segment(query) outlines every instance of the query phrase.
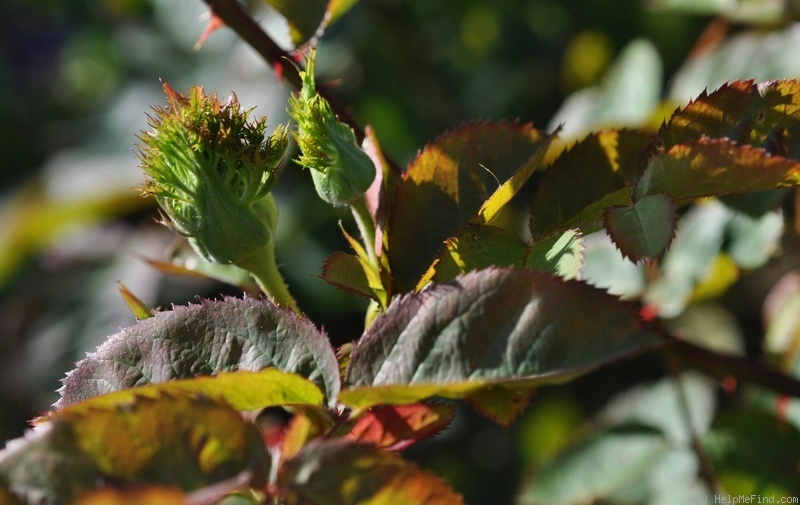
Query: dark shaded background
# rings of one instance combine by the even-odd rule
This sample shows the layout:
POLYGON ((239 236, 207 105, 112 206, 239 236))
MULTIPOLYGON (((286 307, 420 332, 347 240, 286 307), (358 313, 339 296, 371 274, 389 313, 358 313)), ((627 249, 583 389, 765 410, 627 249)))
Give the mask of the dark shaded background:
MULTIPOLYGON (((214 34, 199 52, 192 47, 203 29, 201 0, 13 0, 0 3, 0 202, 7 210, 0 215, 0 239, 37 207, 27 208, 11 201, 60 202, 80 200, 82 194, 121 195, 93 223, 67 226, 53 235, 40 220, 33 235, 45 238, 19 244, 0 275, 0 439, 19 437, 30 418, 51 405, 63 373, 108 335, 135 321, 116 293, 119 280, 150 305, 163 307, 242 291, 222 284, 188 278, 166 277, 143 264, 134 254, 162 258, 173 237, 154 222, 155 210, 130 189, 139 182, 132 148, 150 105, 161 100, 159 77, 180 89, 199 83, 224 94, 235 90, 244 106, 257 105, 273 126, 285 120, 286 87, 277 85, 269 70, 225 28, 214 34)), ((373 125, 387 153, 403 166, 430 140, 465 121, 518 118, 544 128, 568 94, 596 83, 613 58, 629 41, 642 36, 656 44, 667 77, 677 71, 711 18, 652 12, 636 0, 512 1, 364 0, 325 33, 320 42, 319 78, 334 82, 333 94, 363 123, 373 125)), ((467 409, 432 449, 418 448, 409 454, 450 479, 472 504, 508 502, 517 489, 523 466, 549 449, 524 446, 532 429, 558 439, 633 378, 660 374, 660 365, 646 359, 592 375, 562 390, 541 392, 537 408, 507 432, 467 409)), ((337 292, 316 277, 327 254, 346 247, 335 222, 347 214, 331 210, 311 194, 306 176, 290 166, 276 190, 282 212, 278 256, 301 305, 339 344, 358 337, 363 329, 363 302, 337 292)), ((69 206, 54 206, 55 221, 69 214, 69 206)), ((280 33, 280 26, 265 10, 261 19, 280 33)))

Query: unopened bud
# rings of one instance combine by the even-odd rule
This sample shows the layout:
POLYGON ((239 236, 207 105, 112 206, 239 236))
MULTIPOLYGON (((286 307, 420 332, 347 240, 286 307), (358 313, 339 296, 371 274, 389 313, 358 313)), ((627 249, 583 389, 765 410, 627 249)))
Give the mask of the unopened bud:
POLYGON ((169 105, 155 107, 148 124, 153 130, 139 134, 138 156, 147 179, 143 193, 153 195, 160 205, 165 224, 187 238, 200 256, 209 261, 225 264, 239 264, 272 245, 278 214, 271 190, 278 178, 279 168, 288 145, 288 132, 280 125, 269 138, 265 133, 265 118, 258 121, 247 121, 251 110, 243 111, 235 95, 222 104, 216 94, 206 95, 201 87, 192 87, 188 95, 180 94, 164 83, 169 105))
POLYGON ((355 135, 351 128, 337 119, 328 101, 317 93, 314 79, 315 53, 313 50, 306 63, 306 70, 300 72, 303 86, 299 94, 289 98, 289 113, 297 124, 296 140, 301 151, 298 163, 311 170, 312 179, 318 194, 322 199, 333 205, 344 205, 363 195, 373 183, 376 174, 375 167, 368 155, 357 145, 355 135))

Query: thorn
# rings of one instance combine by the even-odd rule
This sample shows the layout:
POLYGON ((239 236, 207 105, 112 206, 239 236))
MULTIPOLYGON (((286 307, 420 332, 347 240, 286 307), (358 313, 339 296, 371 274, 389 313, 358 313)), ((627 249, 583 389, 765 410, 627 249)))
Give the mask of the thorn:
POLYGON ((786 424, 788 417, 788 412, 791 402, 789 397, 785 395, 781 395, 776 398, 776 416, 782 424, 786 424))
POLYGON ((735 393, 738 386, 738 382, 735 376, 728 375, 723 378, 721 385, 724 392, 729 395, 735 393))
POLYGON ((208 22, 203 32, 200 36, 198 40, 195 44, 193 48, 195 51, 199 51, 205 42, 211 34, 219 28, 225 25, 224 21, 213 13, 213 11, 210 11, 208 17, 208 22))
POLYGON ((283 65, 280 61, 276 61, 273 65, 273 72, 276 78, 279 82, 283 82, 284 70, 283 65))
POLYGON ((641 321, 647 323, 653 321, 658 315, 658 306, 651 304, 645 305, 640 309, 639 314, 641 321))

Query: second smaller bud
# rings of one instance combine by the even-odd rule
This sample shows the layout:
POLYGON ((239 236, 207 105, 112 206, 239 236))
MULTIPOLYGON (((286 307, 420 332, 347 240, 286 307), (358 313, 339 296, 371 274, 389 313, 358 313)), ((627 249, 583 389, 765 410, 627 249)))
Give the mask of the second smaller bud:
POLYGON ((306 62, 306 71, 300 71, 303 87, 298 95, 289 98, 289 114, 297 122, 296 140, 301 151, 298 163, 304 167, 310 169, 313 182, 318 195, 326 202, 336 206, 347 204, 360 197, 367 191, 374 181, 376 174, 375 166, 367 154, 357 145, 355 135, 351 128, 337 119, 326 99, 319 95, 316 89, 314 73, 315 67, 315 52, 313 49, 306 62))

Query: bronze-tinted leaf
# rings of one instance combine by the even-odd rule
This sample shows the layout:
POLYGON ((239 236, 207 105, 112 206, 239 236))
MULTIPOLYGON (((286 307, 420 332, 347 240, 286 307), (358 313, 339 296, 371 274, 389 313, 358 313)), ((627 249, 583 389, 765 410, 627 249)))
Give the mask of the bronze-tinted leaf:
POLYGON ((11 442, 0 454, 0 479, 13 483, 12 491, 27 499, 40 499, 47 503, 66 503, 87 492, 113 483, 118 487, 157 485, 193 490, 230 479, 244 472, 249 474, 254 485, 262 485, 266 482, 270 461, 257 430, 232 408, 206 399, 177 394, 154 398, 138 397, 125 404, 87 409, 65 410, 55 415, 22 438, 11 442))
POLYGON ((800 162, 779 156, 768 154, 765 150, 735 143, 729 140, 703 138, 699 140, 678 145, 653 157, 635 188, 636 199, 660 193, 669 194, 679 205, 701 197, 769 190, 800 185, 800 162))
POLYGON ((286 461, 278 477, 278 485, 292 497, 298 505, 395 505, 399 504, 442 505, 463 505, 463 498, 453 491, 445 481, 438 477, 422 470, 391 452, 379 449, 371 445, 340 441, 307 445, 297 456, 286 461))
POLYGON ((396 292, 406 292, 412 290, 431 263, 445 240, 456 235, 460 228, 475 217, 482 205, 537 152, 540 146, 550 138, 530 125, 503 122, 469 124, 444 135, 427 145, 409 167, 397 184, 389 213, 386 245, 396 292))

